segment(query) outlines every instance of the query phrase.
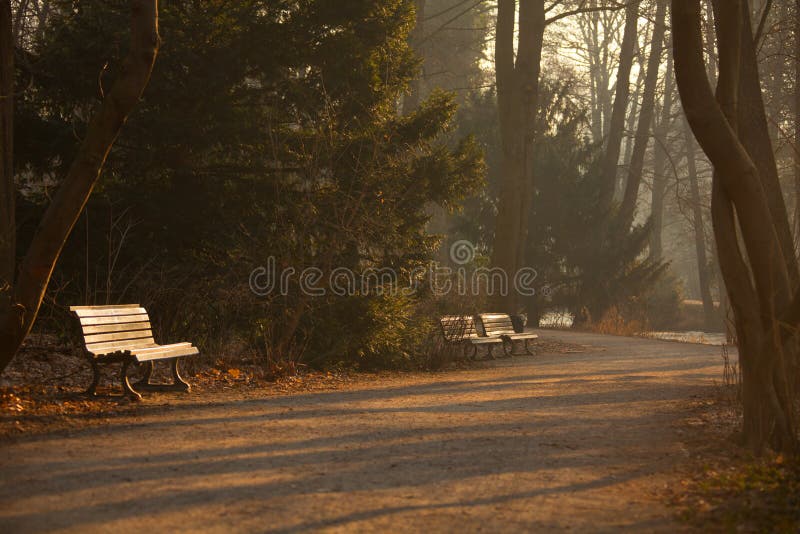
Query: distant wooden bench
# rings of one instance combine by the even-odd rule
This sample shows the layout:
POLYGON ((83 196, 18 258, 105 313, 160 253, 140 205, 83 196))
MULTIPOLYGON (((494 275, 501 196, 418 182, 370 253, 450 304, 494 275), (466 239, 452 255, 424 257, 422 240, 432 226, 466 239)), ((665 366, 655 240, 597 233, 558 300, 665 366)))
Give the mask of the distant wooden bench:
POLYGON ((180 377, 178 363, 180 357, 199 354, 198 349, 187 342, 164 345, 157 345, 154 340, 149 317, 146 310, 137 304, 125 304, 105 306, 74 306, 69 309, 78 317, 82 329, 85 351, 93 370, 93 380, 86 393, 94 397, 100 377, 99 364, 121 363, 121 379, 123 392, 137 399, 141 399, 141 394, 136 390, 147 391, 188 391, 191 387, 180 377), (173 380, 173 384, 150 384, 153 367, 153 363, 158 360, 170 361, 173 380), (133 364, 145 364, 144 377, 132 387, 127 376, 128 367, 133 364))
POLYGON ((498 313, 483 313, 478 316, 479 320, 484 332, 488 336, 499 337, 504 341, 503 345, 505 353, 510 356, 513 352, 513 343, 516 341, 523 341, 526 353, 532 354, 527 343, 531 340, 538 339, 538 335, 531 333, 526 333, 516 328, 510 315, 498 313))
POLYGON ((477 356, 478 347, 482 346, 486 348, 488 357, 493 357, 492 350, 494 346, 504 343, 502 338, 482 336, 478 330, 474 316, 465 315, 461 316, 453 315, 440 317, 440 323, 442 335, 445 341, 452 344, 459 344, 463 345, 465 358, 471 359, 477 356))

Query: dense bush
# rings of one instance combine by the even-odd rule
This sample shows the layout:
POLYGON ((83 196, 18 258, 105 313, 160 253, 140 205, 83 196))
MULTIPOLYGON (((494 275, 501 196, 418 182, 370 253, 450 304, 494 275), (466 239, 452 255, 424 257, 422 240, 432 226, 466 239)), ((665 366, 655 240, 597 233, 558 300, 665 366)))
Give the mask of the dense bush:
MULTIPOLYGON (((322 366, 342 363, 367 367, 410 364, 418 326, 432 318, 416 316, 421 297, 388 297, 375 287, 346 296, 309 297, 302 292, 295 277, 285 291, 258 297, 249 290, 250 272, 274 259, 278 268, 348 269, 358 277, 367 269, 388 267, 403 275, 429 260, 438 238, 426 230, 430 203, 452 210, 482 183, 483 154, 469 137, 455 138, 450 124, 456 109, 452 95, 436 91, 415 111, 399 117, 396 105, 418 65, 406 42, 415 15, 410 0, 299 1, 215 0, 161 4, 160 27, 163 42, 152 78, 143 99, 115 145, 98 186, 59 263, 47 302, 59 309, 72 303, 140 302, 151 307, 157 332, 166 339, 191 338, 208 354, 223 355, 238 351, 256 351, 269 361, 322 366)), ((103 81, 117 70, 126 48, 127 6, 111 2, 84 3, 62 2, 31 46, 19 76, 33 81, 18 107, 18 169, 27 185, 22 200, 22 249, 46 194, 45 181, 58 182, 103 88, 103 81)))
MULTIPOLYGON (((527 264, 537 270, 538 294, 525 302, 530 323, 534 324, 547 309, 567 309, 581 322, 599 321, 612 306, 618 310, 635 306, 640 296, 651 290, 664 272, 665 266, 646 260, 645 252, 650 235, 650 224, 638 225, 631 229, 621 227, 615 210, 604 210, 597 201, 600 189, 599 163, 600 147, 589 139, 585 111, 567 71, 559 80, 544 74, 540 86, 540 111, 533 157, 535 198, 530 212, 526 256, 527 264)), ((488 249, 494 241, 494 199, 502 176, 498 176, 500 143, 497 129, 495 97, 491 92, 474 97, 461 113, 462 130, 478 132, 478 140, 485 150, 489 171, 489 187, 486 196, 470 200, 464 215, 458 218, 456 229, 488 249)))

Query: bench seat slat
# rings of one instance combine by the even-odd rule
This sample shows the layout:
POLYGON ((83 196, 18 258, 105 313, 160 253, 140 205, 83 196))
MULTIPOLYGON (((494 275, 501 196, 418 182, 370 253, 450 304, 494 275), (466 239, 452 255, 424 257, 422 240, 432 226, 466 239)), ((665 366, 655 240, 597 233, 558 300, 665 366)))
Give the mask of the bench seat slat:
POLYGON ((80 319, 81 326, 89 326, 111 324, 120 324, 136 322, 149 321, 149 316, 145 313, 140 314, 119 316, 93 317, 85 317, 80 319))
POLYGON ((509 325, 513 324, 511 320, 510 319, 502 320, 497 320, 481 319, 484 324, 499 325, 509 325))
POLYGON ((497 328, 513 328, 513 323, 509 321, 481 321, 485 326, 489 327, 489 326, 497 328))
POLYGON ((148 347, 143 347, 134 351, 136 354, 144 353, 152 351, 157 351, 165 349, 177 348, 182 347, 192 347, 192 344, 188 342, 181 342, 167 345, 160 345, 156 344, 152 346, 148 347))
POLYGON ((76 312, 84 310, 100 310, 105 309, 128 308, 134 308, 141 307, 140 304, 117 304, 113 305, 106 305, 84 306, 70 306, 69 309, 71 311, 76 312))
POLYGON ((132 352, 138 362, 142 362, 147 361, 193 355, 199 354, 199 350, 197 348, 190 345, 190 346, 165 349, 158 351, 145 352, 141 353, 137 352, 132 352))
POLYGON ((537 334, 527 333, 515 333, 511 334, 507 334, 504 336, 513 340, 536 339, 539 337, 537 334))
POLYGON ((153 337, 139 339, 126 341, 118 341, 101 343, 89 344, 86 345, 86 349, 93 354, 97 355, 101 355, 138 348, 145 348, 155 346, 156 344, 153 337))
POLYGON ((493 337, 482 337, 470 338, 466 341, 473 344, 493 344, 502 343, 502 337, 491 336, 493 337))
POLYGON ((141 307, 111 307, 102 309, 90 308, 73 311, 80 319, 92 317, 101 317, 120 316, 140 314, 145 314, 147 313, 145 309, 141 307))
POLYGON ((497 336, 502 335, 508 335, 516 333, 513 329, 507 328, 488 328, 487 326, 486 331, 487 335, 493 335, 497 336))
POLYGON ((148 327, 147 329, 128 331, 85 335, 84 337, 86 345, 103 342, 119 341, 126 340, 146 338, 152 339, 153 336, 151 331, 148 327))
POLYGON ((84 335, 109 333, 116 332, 122 332, 151 329, 151 324, 147 320, 142 322, 124 323, 101 325, 94 325, 84 326, 82 329, 84 335))
POLYGON ((501 336, 515 334, 516 332, 511 318, 508 314, 490 313, 479 314, 479 319, 487 336, 501 336))
POLYGON ((499 321, 506 321, 510 320, 510 316, 508 314, 490 313, 484 313, 479 316, 486 320, 499 321))

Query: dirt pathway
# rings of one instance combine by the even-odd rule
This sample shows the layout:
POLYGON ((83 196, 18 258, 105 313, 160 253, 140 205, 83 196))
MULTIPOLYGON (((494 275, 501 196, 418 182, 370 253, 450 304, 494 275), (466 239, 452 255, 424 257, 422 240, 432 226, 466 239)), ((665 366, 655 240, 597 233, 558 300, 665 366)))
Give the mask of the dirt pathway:
POLYGON ((141 416, 122 417, 76 431, 23 437, 0 450, 0 532, 300 531, 325 529, 335 531, 492 531, 570 529, 604 531, 626 529, 673 532, 679 528, 658 492, 675 479, 671 469, 685 459, 681 422, 690 397, 708 395, 721 375, 720 348, 716 347, 587 334, 547 332, 548 337, 589 346, 584 353, 543 355, 501 360, 488 369, 381 379, 368 387, 298 395, 222 400, 193 397, 141 416))

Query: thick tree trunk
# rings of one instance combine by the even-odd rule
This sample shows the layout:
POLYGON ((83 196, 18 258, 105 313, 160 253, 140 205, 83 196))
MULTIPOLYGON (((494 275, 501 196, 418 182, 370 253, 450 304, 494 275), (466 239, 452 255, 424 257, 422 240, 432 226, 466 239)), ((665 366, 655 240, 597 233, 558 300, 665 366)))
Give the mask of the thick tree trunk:
POLYGON ((741 0, 728 0, 716 4, 717 31, 719 58, 719 79, 716 98, 709 85, 704 62, 699 0, 673 0, 672 18, 676 79, 687 119, 697 139, 714 166, 712 213, 720 265, 734 312, 744 387, 744 436, 748 445, 756 451, 767 445, 784 452, 795 453, 797 439, 793 408, 793 393, 788 376, 790 369, 786 352, 793 349, 782 341, 785 332, 780 325, 797 326, 787 315, 791 308, 790 292, 791 284, 781 243, 760 172, 737 133, 738 104, 740 73, 750 77, 753 72, 741 71, 741 39, 753 39, 742 31, 746 24, 741 0), (745 250, 739 248, 737 223, 745 250))
POLYGON ((615 190, 622 138, 624 134, 625 118, 628 106, 628 100, 630 93, 629 81, 633 60, 638 27, 638 2, 632 1, 626 7, 625 23, 621 45, 615 95, 608 132, 605 142, 605 151, 601 168, 601 188, 599 200, 602 206, 610 207, 615 190))
POLYGON ((667 0, 657 0, 651 48, 647 66, 642 102, 636 134, 634 147, 626 184, 624 197, 620 207, 620 219, 623 230, 627 231, 634 219, 639 190, 643 175, 645 155, 649 144, 655 104, 655 96, 664 42, 665 30, 666 6, 667 0))
POLYGON ((9 308, 11 295, 10 288, 13 283, 16 257, 15 206, 15 192, 13 172, 13 116, 14 70, 14 48, 10 0, 0 0, 0 137, 0 188, 0 306, 9 308))
POLYGON ((64 244, 96 184, 106 158, 121 128, 138 101, 149 80, 159 45, 157 8, 157 0, 131 0, 131 50, 122 65, 121 73, 90 122, 78 153, 61 185, 44 215, 19 270, 19 274, 13 285, 13 307, 0 310, 0 372, 10 362, 32 327, 51 275, 64 244))
MULTIPOLYGON (((528 214, 532 200, 533 190, 532 149, 534 140, 539 87, 539 73, 545 23, 543 0, 532 0, 521 3, 519 11, 519 27, 516 60, 514 50, 516 0, 499 0, 498 6, 495 51, 495 60, 499 118, 501 138, 503 179, 500 188, 492 261, 493 266, 503 269, 511 282, 517 270, 525 263, 524 251, 527 234, 528 214)), ((492 299, 500 312, 517 313, 519 309, 519 298, 512 286, 506 295, 494 294, 492 299)))
POLYGON ((796 0, 794 16, 795 57, 794 64, 795 68, 794 87, 794 165, 795 199, 795 255, 800 254, 800 0, 796 0))
POLYGON ((699 183, 696 166, 696 157, 694 141, 689 125, 684 121, 684 130, 686 157, 692 207, 692 216, 700 293, 702 301, 704 314, 704 324, 706 331, 711 331, 714 327, 716 315, 710 288, 710 279, 709 264, 706 249, 706 242, 702 211, 702 204, 699 189, 699 183))

